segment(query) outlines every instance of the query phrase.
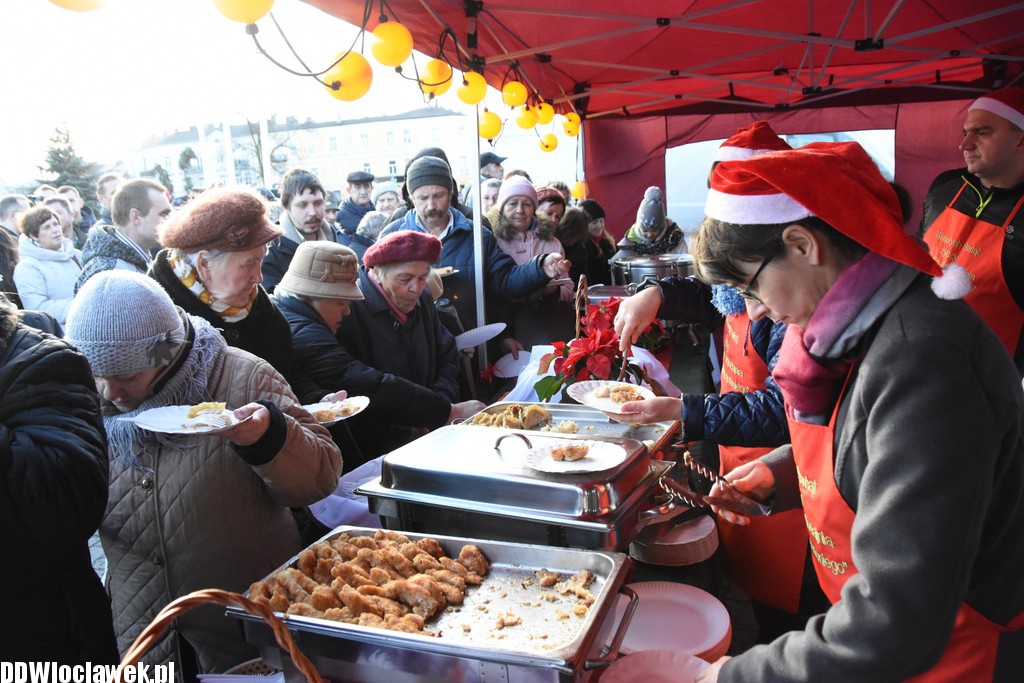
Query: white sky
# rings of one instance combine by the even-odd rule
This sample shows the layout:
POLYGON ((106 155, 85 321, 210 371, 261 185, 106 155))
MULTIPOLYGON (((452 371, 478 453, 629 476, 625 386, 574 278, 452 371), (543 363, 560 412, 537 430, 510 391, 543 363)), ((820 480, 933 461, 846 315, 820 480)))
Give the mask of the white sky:
MULTIPOLYGON (((372 59, 367 41, 365 53, 374 69, 374 82, 368 95, 352 103, 335 100, 316 81, 287 74, 257 52, 243 25, 220 15, 212 0, 108 0, 105 6, 92 12, 71 12, 44 0, 0 0, 0 59, 3 94, 0 104, 0 188, 34 184, 56 126, 66 125, 78 153, 87 160, 111 164, 152 135, 225 120, 235 124, 273 114, 321 120, 399 113, 423 106, 422 96, 413 82, 404 80, 372 59)), ((322 70, 350 45, 359 30, 298 0, 276 0, 272 13, 303 60, 316 71, 322 70)), ((300 69, 268 16, 258 22, 260 42, 273 58, 292 67, 300 69)), ((558 172, 543 175, 574 180, 575 142, 559 132, 559 149, 543 158, 558 172)), ((519 162, 508 150, 522 149, 512 136, 524 133, 509 119, 506 129, 509 136, 498 142, 497 152, 519 162)), ((456 98, 455 85, 439 99, 440 106, 470 114, 475 110, 456 98)), ((493 89, 486 103, 506 115, 508 110, 493 89)), ((524 157, 518 167, 532 168, 524 157)))

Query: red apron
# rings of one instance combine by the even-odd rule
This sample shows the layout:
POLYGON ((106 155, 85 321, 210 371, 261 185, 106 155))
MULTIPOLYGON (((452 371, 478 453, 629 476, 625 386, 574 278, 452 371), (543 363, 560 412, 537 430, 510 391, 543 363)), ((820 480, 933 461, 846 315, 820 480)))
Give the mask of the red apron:
MULTIPOLYGON (((717 522, 723 569, 727 576, 751 597, 759 602, 793 613, 798 611, 806 548, 806 535, 802 511, 790 510, 770 517, 753 518, 749 526, 739 526, 721 520, 717 522)), ((725 315, 723 362, 721 370, 721 392, 735 391, 745 393, 765 388, 767 364, 754 349, 750 337, 750 319, 744 311, 738 315, 725 315)), ((741 464, 755 460, 772 449, 720 445, 720 473, 724 475, 741 464)))
MULTIPOLYGON (((828 425, 820 426, 789 419, 790 434, 813 563, 823 591, 833 604, 841 599, 841 591, 847 580, 858 572, 852 557, 851 532, 855 514, 842 497, 835 482, 833 449, 836 418, 841 400, 841 395, 828 425)), ((1000 633, 1024 628, 1024 613, 1005 626, 996 625, 965 603, 960 606, 952 635, 940 659, 931 670, 907 680, 931 683, 992 680, 1000 633)))
POLYGON ((973 283, 972 291, 963 299, 992 327, 1012 357, 1015 353, 1024 322, 1024 314, 1012 296, 1003 275, 1002 262, 1002 247, 1012 220, 1024 202, 1024 196, 1019 200, 1001 227, 955 210, 951 207, 967 186, 966 182, 928 230, 925 241, 933 258, 943 267, 954 261, 966 269, 973 283))

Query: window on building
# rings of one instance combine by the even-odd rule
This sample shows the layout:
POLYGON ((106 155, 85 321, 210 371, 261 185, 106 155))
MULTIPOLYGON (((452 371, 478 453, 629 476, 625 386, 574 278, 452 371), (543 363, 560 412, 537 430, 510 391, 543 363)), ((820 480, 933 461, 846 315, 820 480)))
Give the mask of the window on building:
POLYGON ((403 144, 412 144, 412 134, 410 129, 404 129, 403 132, 403 144))
POLYGON ((350 133, 345 136, 345 150, 353 150, 353 137, 350 133))
POLYGON ((372 165, 368 162, 364 162, 363 165, 363 171, 368 173, 372 173, 371 166, 372 165))
POLYGON ((388 172, 389 176, 394 177, 397 173, 397 166, 395 160, 389 160, 388 165, 388 172))
POLYGON ((329 138, 329 150, 332 152, 336 152, 338 149, 337 139, 334 135, 329 138))
POLYGON ((437 144, 441 143, 441 136, 440 129, 436 128, 431 128, 431 139, 432 143, 437 144))
POLYGON ((393 131, 388 130, 386 133, 386 143, 389 147, 394 145, 394 135, 393 131))
POLYGON ((466 130, 465 126, 459 126, 457 130, 457 134, 459 142, 464 142, 466 139, 466 130))
POLYGON ((362 133, 360 136, 361 149, 369 149, 369 137, 368 133, 362 133))

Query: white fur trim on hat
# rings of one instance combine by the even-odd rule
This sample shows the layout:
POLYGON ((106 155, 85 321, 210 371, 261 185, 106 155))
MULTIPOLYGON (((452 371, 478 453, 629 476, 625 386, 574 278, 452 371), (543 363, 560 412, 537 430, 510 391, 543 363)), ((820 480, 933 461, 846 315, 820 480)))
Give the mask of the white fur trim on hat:
POLYGON ((809 217, 813 215, 808 209, 787 195, 779 193, 752 195, 741 195, 724 193, 714 189, 709 189, 704 212, 710 218, 733 224, 778 224, 809 217))
POLYGON ((1019 111, 1007 104, 991 97, 980 97, 970 105, 969 110, 979 109, 991 112, 1005 119, 1019 128, 1024 129, 1024 112, 1019 111))

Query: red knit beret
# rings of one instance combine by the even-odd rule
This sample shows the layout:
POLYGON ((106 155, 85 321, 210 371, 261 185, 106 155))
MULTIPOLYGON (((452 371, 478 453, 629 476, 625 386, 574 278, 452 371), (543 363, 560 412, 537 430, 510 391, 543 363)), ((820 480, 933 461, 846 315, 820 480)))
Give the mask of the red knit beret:
POLYGON ((271 223, 266 216, 266 205, 263 199, 253 191, 247 189, 229 188, 207 190, 168 217, 158 229, 158 238, 162 246, 177 249, 185 253, 195 253, 201 250, 239 252, 265 245, 282 234, 281 228, 271 223))
POLYGON ((376 242, 367 249, 363 257, 363 264, 369 268, 381 265, 419 261, 433 264, 437 262, 442 248, 441 240, 431 234, 412 230, 403 230, 393 233, 376 242))
POLYGON ((565 199, 559 191, 553 187, 549 186, 543 186, 537 189, 537 200, 538 205, 546 201, 551 201, 557 203, 565 204, 565 199))

